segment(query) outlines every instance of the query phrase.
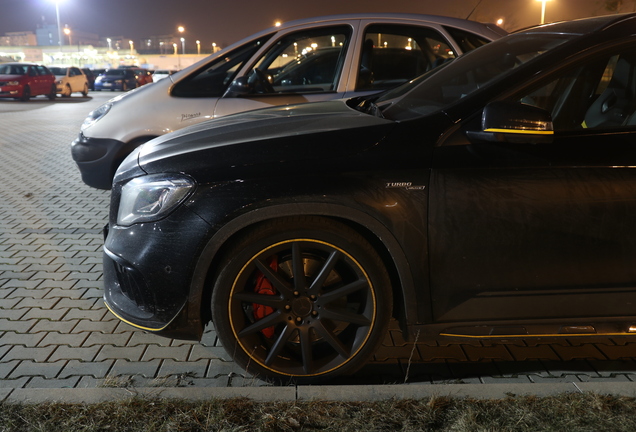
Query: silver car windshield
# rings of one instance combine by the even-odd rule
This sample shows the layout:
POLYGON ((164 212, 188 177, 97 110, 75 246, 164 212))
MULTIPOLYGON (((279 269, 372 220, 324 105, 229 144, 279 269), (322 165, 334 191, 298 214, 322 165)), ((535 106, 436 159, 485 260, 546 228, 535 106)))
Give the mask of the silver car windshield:
POLYGON ((405 85, 384 93, 376 102, 385 118, 399 121, 430 114, 452 105, 467 96, 494 83, 517 68, 575 37, 577 35, 551 34, 521 34, 508 36, 472 51, 444 66, 405 85))

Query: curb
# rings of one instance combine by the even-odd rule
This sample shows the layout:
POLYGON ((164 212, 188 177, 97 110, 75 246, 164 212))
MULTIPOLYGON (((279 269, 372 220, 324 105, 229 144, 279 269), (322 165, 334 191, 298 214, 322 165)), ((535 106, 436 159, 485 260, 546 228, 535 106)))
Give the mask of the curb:
POLYGON ((479 399, 502 399, 507 397, 530 396, 543 397, 566 393, 579 393, 590 392, 629 397, 636 397, 636 383, 630 382, 611 383, 607 382, 592 383, 570 382, 568 383, 542 384, 479 384, 401 385, 325 386, 208 388, 89 388, 39 389, 35 388, 23 389, 0 389, 0 400, 10 403, 36 404, 41 403, 74 403, 91 404, 103 402, 118 401, 139 397, 144 398, 179 399, 198 401, 244 397, 261 402, 287 401, 286 402, 320 400, 327 401, 366 402, 393 399, 418 399, 434 397, 470 398, 479 399))

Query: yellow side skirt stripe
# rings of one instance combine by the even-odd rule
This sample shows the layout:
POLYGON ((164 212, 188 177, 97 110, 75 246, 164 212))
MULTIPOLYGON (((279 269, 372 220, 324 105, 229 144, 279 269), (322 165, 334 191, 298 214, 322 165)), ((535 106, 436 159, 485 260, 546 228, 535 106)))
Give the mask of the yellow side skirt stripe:
POLYGON ((553 135, 555 131, 548 131, 526 130, 508 129, 504 129, 488 128, 490 129, 485 129, 484 132, 503 133, 521 134, 542 135, 553 135))

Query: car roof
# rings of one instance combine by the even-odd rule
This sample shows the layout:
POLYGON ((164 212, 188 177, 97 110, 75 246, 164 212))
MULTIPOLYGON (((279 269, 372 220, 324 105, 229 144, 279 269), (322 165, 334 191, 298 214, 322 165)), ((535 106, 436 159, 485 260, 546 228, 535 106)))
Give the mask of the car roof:
POLYGON ((0 63, 0 64, 5 65, 13 65, 30 66, 41 66, 40 64, 27 62, 7 62, 5 63, 0 63))
POLYGON ((319 24, 325 22, 332 22, 354 20, 385 20, 389 19, 411 20, 415 22, 425 22, 456 27, 460 27, 478 33, 482 33, 486 29, 501 36, 508 33, 497 25, 490 23, 481 23, 474 21, 459 18, 435 15, 421 14, 397 13, 360 13, 358 14, 348 14, 330 15, 294 20, 282 23, 281 25, 268 28, 256 34, 265 34, 283 29, 310 24, 319 24))
POLYGON ((636 18, 636 13, 629 14, 622 14, 608 15, 547 24, 521 30, 515 33, 531 34, 532 33, 552 33, 581 35, 601 32, 612 29, 621 32, 627 31, 636 34, 636 26, 633 25, 636 18))

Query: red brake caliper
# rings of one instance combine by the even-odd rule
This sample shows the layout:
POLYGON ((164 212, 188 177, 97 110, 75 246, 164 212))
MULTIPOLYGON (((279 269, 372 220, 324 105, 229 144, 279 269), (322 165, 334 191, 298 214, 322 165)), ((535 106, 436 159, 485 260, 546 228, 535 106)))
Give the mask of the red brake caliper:
MULTIPOLYGON (((275 295, 276 291, 270 282, 263 273, 259 272, 254 290, 256 294, 271 295, 275 295)), ((253 314, 256 319, 259 320, 274 312, 274 309, 270 306, 253 303, 253 314)), ((278 272, 278 256, 273 256, 269 263, 269 267, 275 272, 278 272)), ((260 331, 268 338, 274 337, 275 328, 271 326, 260 331)))

